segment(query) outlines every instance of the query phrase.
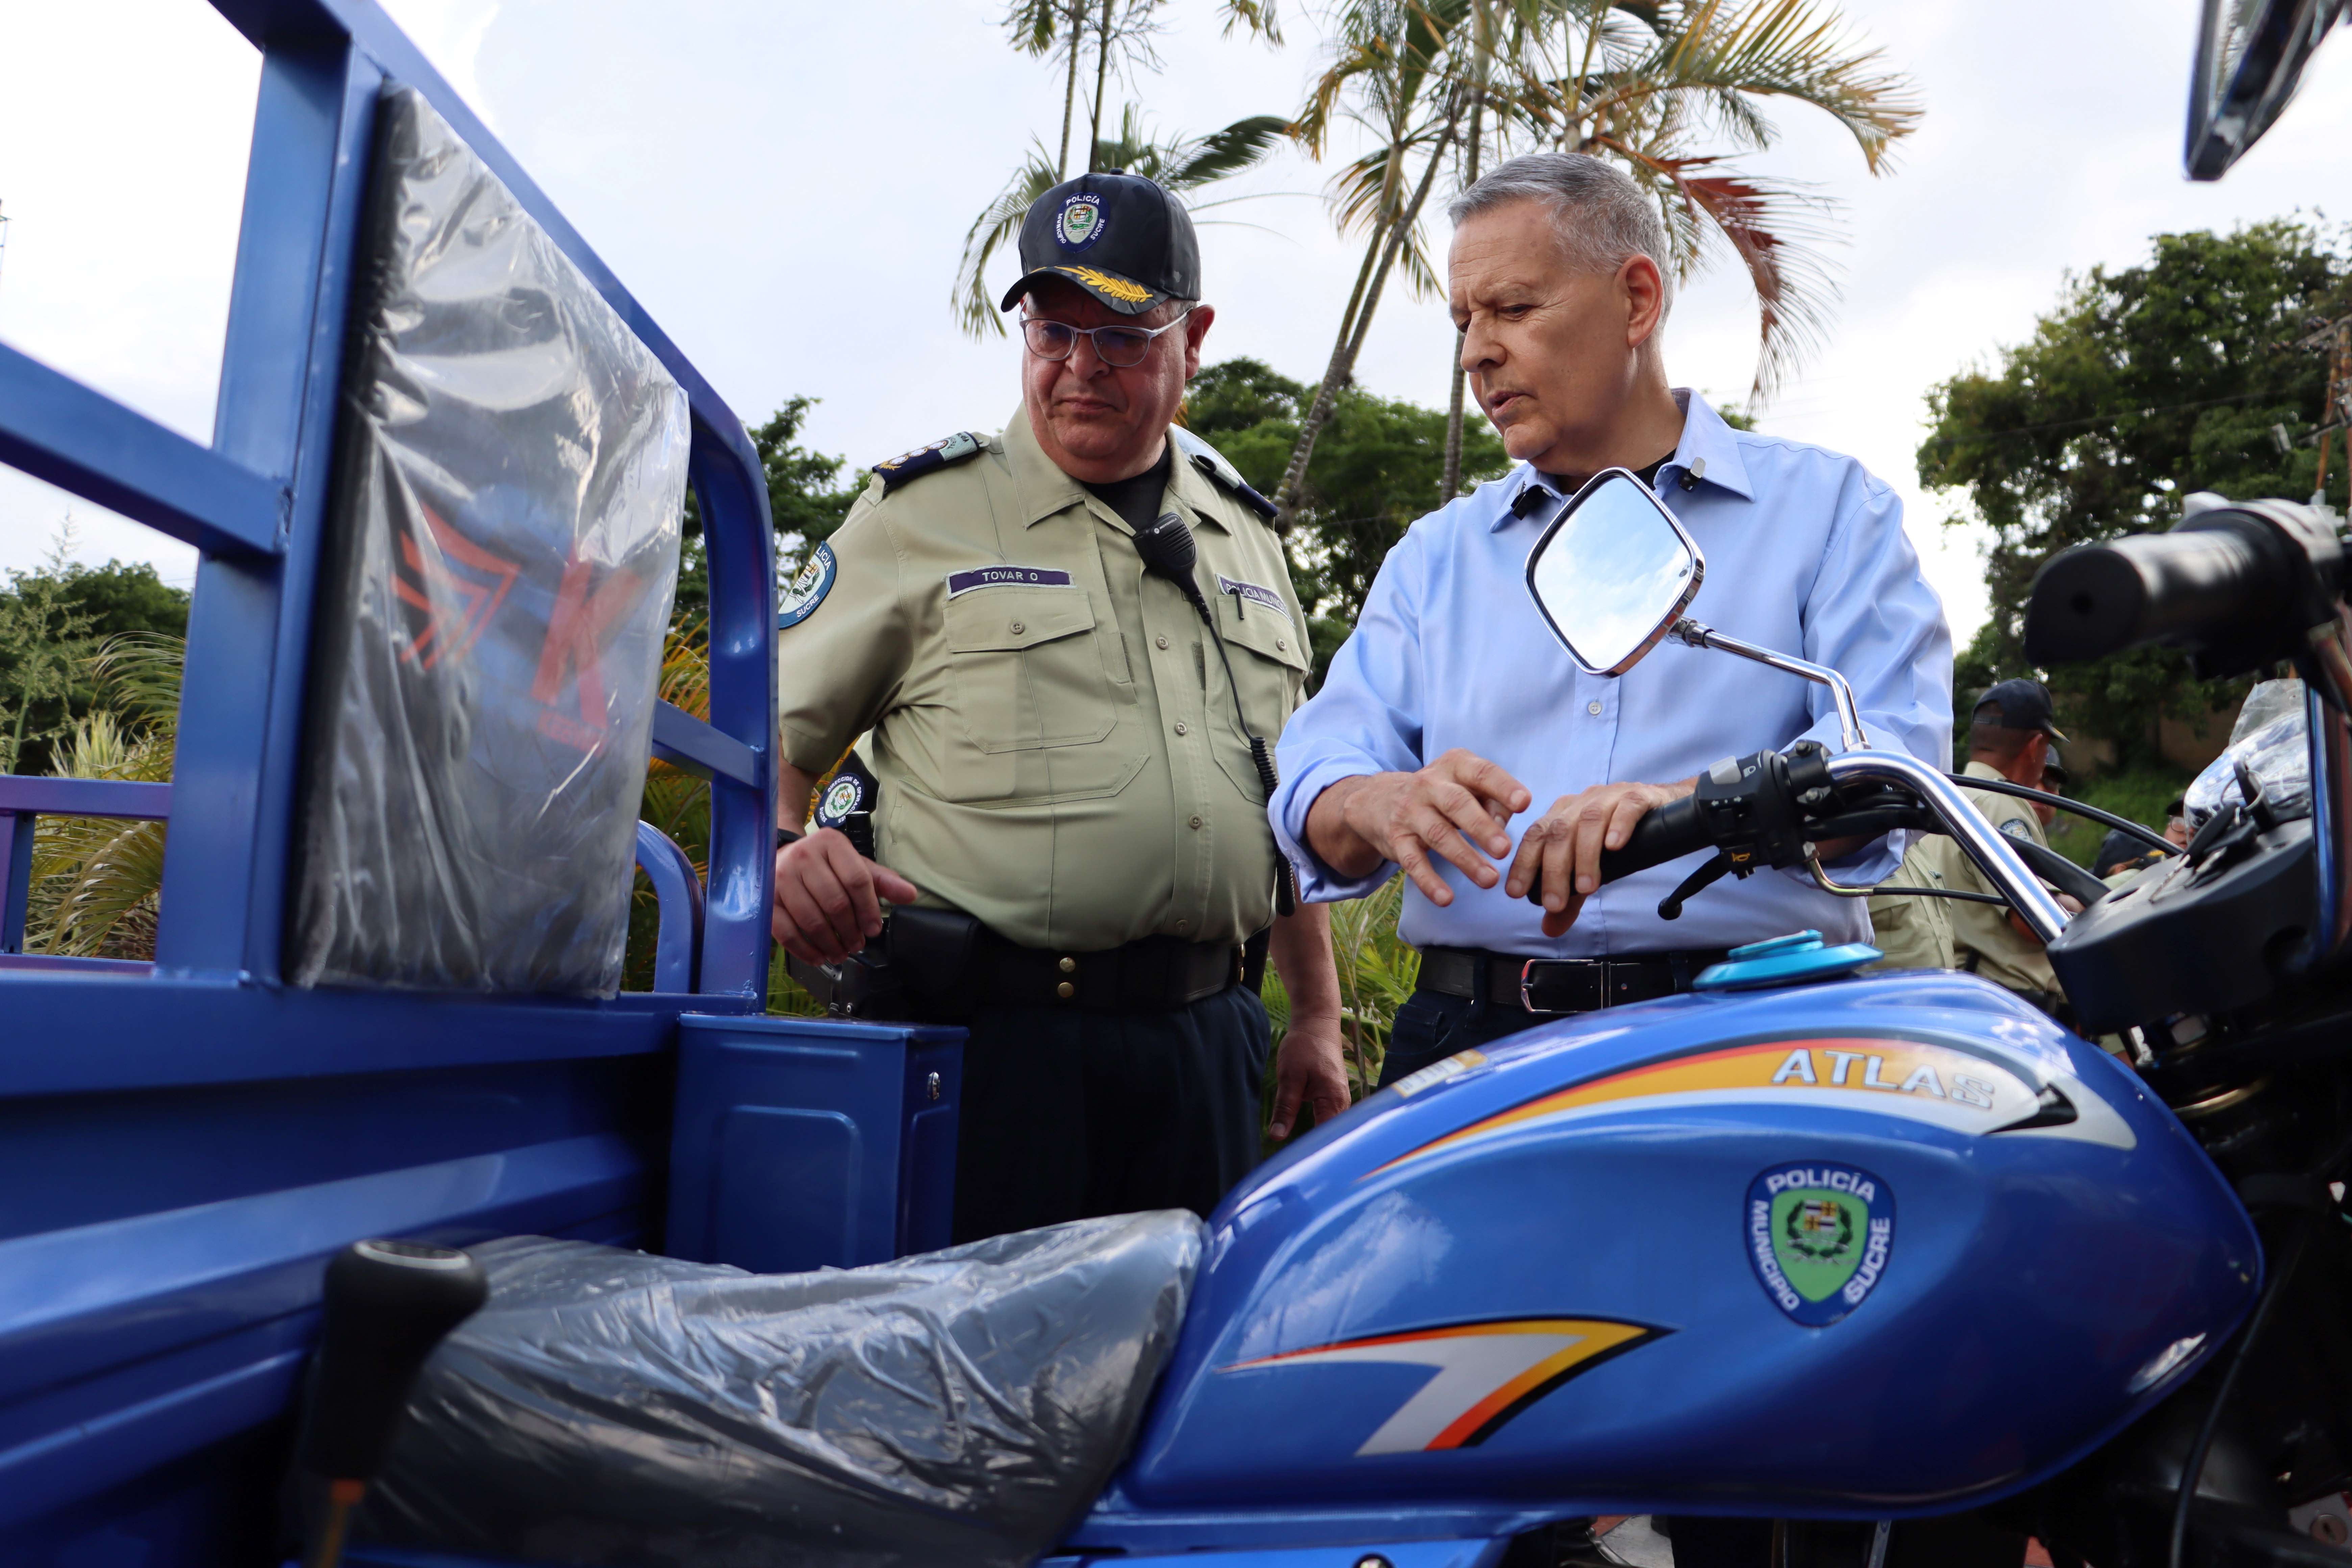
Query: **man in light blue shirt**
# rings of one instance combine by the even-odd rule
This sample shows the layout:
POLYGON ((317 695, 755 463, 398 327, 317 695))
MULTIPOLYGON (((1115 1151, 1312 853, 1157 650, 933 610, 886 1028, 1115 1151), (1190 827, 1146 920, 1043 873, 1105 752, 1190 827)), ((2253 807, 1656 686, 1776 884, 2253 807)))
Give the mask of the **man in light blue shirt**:
MULTIPOLYGON (((1584 961, 1546 974, 1547 990, 1603 1005, 1674 992, 1723 949, 1811 927, 1834 942, 1869 937, 1864 903, 1823 893, 1801 872, 1764 871, 1707 889, 1671 924, 1656 915, 1658 900, 1701 862, 1691 857, 1600 887, 1597 857, 1717 760, 1813 739, 1839 749, 1837 721, 1825 689, 1744 660, 1666 641, 1622 678, 1584 675, 1552 636, 1525 589, 1524 560, 1562 497, 1612 465, 1641 473, 1706 552, 1706 583, 1690 613, 1732 636, 1840 669, 1851 681, 1873 744, 1948 766, 1951 737, 1949 631, 1902 528, 1899 498, 1850 458, 1729 426, 1700 397, 1668 385, 1657 338, 1670 299, 1657 209, 1623 174, 1594 158, 1557 153, 1511 160, 1455 202, 1450 291, 1472 385, 1519 468, 1417 521, 1388 557, 1323 687, 1285 729, 1270 817, 1310 900, 1360 898, 1404 868, 1403 938, 1423 952, 1421 988, 1398 1017, 1384 1080, 1548 1016, 1522 1007, 1518 983, 1526 959, 1584 961), (1525 899, 1540 870, 1544 907, 1525 899)), ((1846 883, 1874 883, 1893 870, 1905 847, 1900 835, 1856 847, 1832 869, 1846 883)))

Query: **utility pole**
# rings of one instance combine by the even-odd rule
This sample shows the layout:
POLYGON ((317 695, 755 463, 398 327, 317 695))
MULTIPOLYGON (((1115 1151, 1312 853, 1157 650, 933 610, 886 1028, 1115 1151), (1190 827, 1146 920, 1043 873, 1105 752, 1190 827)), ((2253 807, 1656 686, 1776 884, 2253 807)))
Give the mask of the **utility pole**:
POLYGON ((2352 475, 2352 314, 2326 321, 2294 344, 2306 351, 2325 351, 2328 356, 2328 377, 2321 417, 2314 437, 2318 450, 2317 472, 2311 505, 2327 510, 2326 484, 2332 437, 2340 432, 2344 437, 2347 475, 2352 475))

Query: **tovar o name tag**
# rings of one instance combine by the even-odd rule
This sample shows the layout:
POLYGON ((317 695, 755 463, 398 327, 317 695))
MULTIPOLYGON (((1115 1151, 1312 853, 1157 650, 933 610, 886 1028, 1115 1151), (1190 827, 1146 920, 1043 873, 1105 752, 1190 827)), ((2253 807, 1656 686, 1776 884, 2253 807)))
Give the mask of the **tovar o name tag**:
POLYGON ((1228 578, 1220 574, 1218 580, 1220 592, 1234 595, 1236 599, 1257 603, 1288 618, 1287 608, 1278 593, 1270 587, 1228 578))
POLYGON ((973 590, 993 586, 1009 585, 1068 587, 1073 584, 1067 571, 1024 566, 1003 565, 975 568, 952 574, 947 577, 948 597, 952 598, 973 590))

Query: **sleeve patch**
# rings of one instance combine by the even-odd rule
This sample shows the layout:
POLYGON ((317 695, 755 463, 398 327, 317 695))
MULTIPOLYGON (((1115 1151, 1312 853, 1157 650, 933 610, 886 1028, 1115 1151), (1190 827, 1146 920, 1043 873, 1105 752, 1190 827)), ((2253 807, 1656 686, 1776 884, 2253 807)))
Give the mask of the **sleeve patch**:
POLYGON ((780 595, 776 621, 777 630, 787 629, 806 619, 824 602, 837 578, 837 563, 829 542, 821 544, 780 595))
POLYGON ((874 466, 873 471, 882 479, 886 495, 909 480, 973 457, 982 449, 983 444, 977 435, 966 430, 874 466))
POLYGON ((2031 842, 2034 841, 2033 836, 2023 818, 2012 818, 2000 825, 2000 831, 2008 837, 2023 841, 2031 842))

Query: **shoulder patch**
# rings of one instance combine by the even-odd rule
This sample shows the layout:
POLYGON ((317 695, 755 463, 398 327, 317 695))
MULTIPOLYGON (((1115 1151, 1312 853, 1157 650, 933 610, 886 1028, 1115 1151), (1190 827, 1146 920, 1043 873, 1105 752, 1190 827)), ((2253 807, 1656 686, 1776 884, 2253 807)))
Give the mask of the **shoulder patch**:
POLYGON ((1169 432, 1180 449, 1197 468, 1236 497, 1265 521, 1272 522, 1279 509, 1242 478, 1231 463, 1208 442, 1181 426, 1171 426, 1169 432))
POLYGON ((984 448, 985 442, 972 432, 962 431, 875 466, 872 471, 881 478, 886 495, 911 479, 971 458, 984 448))
POLYGON ((791 583, 780 593, 775 627, 780 631, 797 625, 815 611, 828 595, 837 577, 837 563, 829 542, 820 544, 791 583))
POLYGON ((2005 835, 2022 841, 2033 842, 2035 838, 2023 817, 2014 817, 2003 822, 1999 830, 2005 835))

